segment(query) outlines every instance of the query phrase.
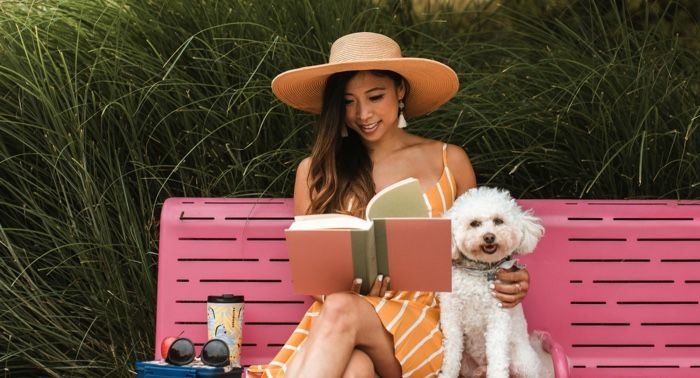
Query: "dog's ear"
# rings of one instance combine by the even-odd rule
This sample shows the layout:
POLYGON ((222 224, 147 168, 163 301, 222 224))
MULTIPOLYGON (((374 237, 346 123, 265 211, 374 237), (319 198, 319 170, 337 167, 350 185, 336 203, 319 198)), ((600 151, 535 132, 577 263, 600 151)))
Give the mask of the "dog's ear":
POLYGON ((457 228, 455 224, 458 220, 454 210, 454 206, 442 214, 444 218, 450 219, 451 225, 451 256, 452 260, 459 261, 461 258, 461 254, 457 246, 455 235, 457 228))
POLYGON ((533 215, 531 209, 522 213, 522 215, 518 221, 520 228, 523 233, 522 239, 520 245, 516 248, 515 253, 522 255, 532 253, 534 250, 539 240, 544 233, 544 229, 538 218, 533 215))
POLYGON ((459 261, 462 259, 462 255, 456 245, 453 239, 452 246, 452 260, 455 261, 459 261))

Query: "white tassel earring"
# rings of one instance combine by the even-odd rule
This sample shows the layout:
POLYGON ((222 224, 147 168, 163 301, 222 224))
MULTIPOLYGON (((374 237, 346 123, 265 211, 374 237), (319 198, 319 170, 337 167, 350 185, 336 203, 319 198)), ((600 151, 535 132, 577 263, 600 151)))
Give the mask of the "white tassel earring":
POLYGON ((344 138, 348 137, 348 132, 347 127, 344 123, 342 126, 341 124, 340 135, 343 139, 344 138))
POLYGON ((398 106, 399 104, 399 113, 398 128, 402 129, 406 127, 407 123, 403 113, 404 113, 405 104, 404 104, 403 100, 400 100, 398 106))

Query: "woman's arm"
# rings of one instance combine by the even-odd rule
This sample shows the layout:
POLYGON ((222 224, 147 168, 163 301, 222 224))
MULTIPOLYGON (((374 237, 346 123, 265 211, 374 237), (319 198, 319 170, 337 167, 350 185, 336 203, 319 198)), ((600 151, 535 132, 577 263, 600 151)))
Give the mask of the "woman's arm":
POLYGON ((466 152, 461 147, 449 144, 447 150, 447 160, 450 171, 455 180, 457 188, 456 198, 471 188, 476 187, 476 177, 470 160, 466 152))
POLYGON ((295 181, 293 202, 294 200, 294 215, 305 215, 311 203, 309 187, 309 175, 311 160, 309 156, 300 162, 297 168, 295 181))
MULTIPOLYGON (((311 157, 307 157, 301 161, 298 166, 296 172, 293 200, 294 204, 294 215, 305 215, 310 205, 309 178, 309 172, 311 160, 311 157)), ((323 303, 323 296, 313 295, 312 297, 317 301, 323 303)))

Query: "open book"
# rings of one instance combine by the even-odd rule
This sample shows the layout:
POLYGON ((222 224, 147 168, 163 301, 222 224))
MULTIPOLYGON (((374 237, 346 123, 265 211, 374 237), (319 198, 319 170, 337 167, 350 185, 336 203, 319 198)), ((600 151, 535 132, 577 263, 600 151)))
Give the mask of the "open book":
POLYGON ((429 211, 422 196, 422 190, 417 179, 408 178, 387 187, 376 194, 368 204, 365 219, 343 214, 325 214, 297 216, 289 228, 285 230, 294 288, 297 293, 316 295, 348 291, 354 278, 362 278, 361 293, 366 294, 379 273, 391 277, 390 289, 395 290, 424 291, 451 291, 451 231, 449 219, 428 218, 429 211))

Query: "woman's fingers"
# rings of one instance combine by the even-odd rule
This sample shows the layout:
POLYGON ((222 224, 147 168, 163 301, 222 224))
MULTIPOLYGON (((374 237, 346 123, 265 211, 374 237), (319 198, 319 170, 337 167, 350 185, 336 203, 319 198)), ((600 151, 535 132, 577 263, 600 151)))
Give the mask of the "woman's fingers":
MULTIPOLYGON (((370 292, 366 295, 371 296, 376 296, 383 297, 385 293, 388 289, 390 283, 390 279, 387 275, 386 277, 381 274, 377 276, 370 289, 370 292)), ((351 291, 359 294, 361 289, 363 279, 359 278, 354 279, 351 287, 351 291)))
POLYGON ((517 270, 499 270, 496 275, 497 279, 504 282, 518 282, 522 283, 524 281, 529 284, 530 279, 528 270, 524 268, 517 270))
POLYGON ((390 281, 390 277, 387 276, 383 279, 380 291, 378 296, 381 297, 383 297, 384 296, 386 291, 389 289, 390 281))
POLYGON ((361 287, 362 283, 362 279, 360 278, 355 278, 351 286, 351 291, 359 294, 360 292, 361 287))
POLYGON ((499 271, 496 276, 497 280, 496 282, 491 284, 492 294, 497 299, 500 301, 501 307, 506 308, 510 308, 514 307, 522 301, 527 294, 529 287, 529 272, 525 269, 512 271, 499 271))
POLYGON ((388 287, 390 281, 389 277, 385 277, 380 274, 376 278, 368 294, 370 296, 376 296, 383 297, 388 287))
MULTIPOLYGON (((496 289, 492 291, 492 294, 499 302, 500 307, 505 308, 510 308, 514 307, 521 302, 525 295, 522 292, 518 294, 506 294, 503 292, 499 291, 499 284, 496 284, 496 289)), ((509 290, 506 288, 500 287, 500 289, 509 290)))
POLYGON ((378 275, 374 281, 371 288, 369 293, 367 294, 370 296, 378 296, 380 289, 381 291, 382 280, 383 282, 383 277, 382 275, 378 275))

